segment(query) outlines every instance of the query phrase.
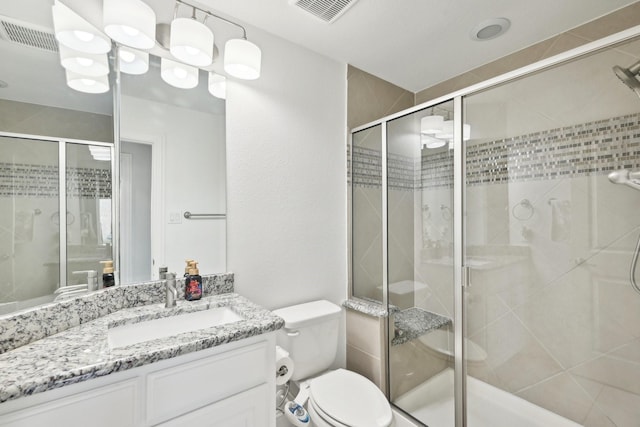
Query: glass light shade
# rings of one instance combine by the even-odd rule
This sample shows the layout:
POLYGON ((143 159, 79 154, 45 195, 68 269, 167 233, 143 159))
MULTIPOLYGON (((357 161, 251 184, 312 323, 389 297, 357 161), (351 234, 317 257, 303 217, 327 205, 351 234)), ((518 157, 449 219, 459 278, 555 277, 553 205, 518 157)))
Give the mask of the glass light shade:
POLYGON ((109 67, 107 55, 105 53, 99 54, 93 54, 77 51, 69 48, 64 45, 59 45, 59 51, 61 64, 64 68, 77 74, 88 76, 98 76, 107 75, 109 72, 109 67))
POLYGON ((106 93, 109 89, 109 84, 107 75, 99 76, 87 76, 78 74, 68 70, 66 72, 66 77, 68 86, 80 92, 96 94, 101 93, 106 93))
POLYGON ((149 68, 149 55, 147 52, 143 52, 119 45, 118 51, 119 59, 119 69, 124 73, 135 75, 139 75, 147 72, 149 68))
POLYGON ((439 139, 431 136, 425 135, 421 135, 421 144, 425 147, 429 149, 430 149, 438 148, 443 146, 448 142, 445 140, 439 139))
POLYGON ((111 151, 109 147, 101 146, 96 146, 90 145, 89 148, 91 154, 94 160, 101 161, 110 161, 111 159, 111 151))
POLYGON ((429 116, 421 118, 421 134, 436 134, 442 130, 444 121, 444 116, 434 115, 433 116, 429 116))
POLYGON ((194 67, 164 58, 161 58, 161 78, 167 83, 175 87, 184 89, 195 88, 198 84, 198 69, 194 67))
POLYGON ((60 44, 77 51, 94 54, 103 54, 111 51, 111 40, 105 35, 65 5, 56 1, 52 7, 52 12, 55 36, 60 44))
POLYGON ((124 45, 140 49, 151 49, 155 44, 156 15, 152 8, 140 0, 104 0, 103 5, 103 24, 105 33, 114 40, 124 45))
POLYGON ((261 51, 259 47, 252 43, 244 39, 230 39, 225 43, 224 62, 224 70, 230 75, 237 78, 247 80, 253 80, 259 78, 261 70, 261 51))
POLYGON ((226 99, 226 77, 220 75, 213 72, 209 72, 208 85, 208 89, 211 94, 215 97, 222 99, 226 99))
POLYGON ((435 132, 435 137, 439 139, 451 139, 454 137, 453 120, 448 120, 443 122, 442 130, 436 133, 435 132))
POLYGON ((463 124, 463 141, 467 141, 470 139, 471 127, 469 124, 463 124))
POLYGON ((187 64, 198 66, 207 66, 211 64, 213 59, 213 54, 214 36, 210 29, 202 23, 190 18, 177 18, 172 21, 170 35, 170 52, 174 57, 187 64))

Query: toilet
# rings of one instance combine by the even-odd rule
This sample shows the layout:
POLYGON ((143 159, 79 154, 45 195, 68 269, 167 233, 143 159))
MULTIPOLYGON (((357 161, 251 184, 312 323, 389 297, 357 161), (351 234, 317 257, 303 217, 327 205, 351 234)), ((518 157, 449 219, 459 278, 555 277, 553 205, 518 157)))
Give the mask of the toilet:
POLYGON ((307 409, 313 425, 320 427, 390 427, 394 426, 391 408, 386 398, 376 385, 361 375, 345 369, 328 370, 335 360, 338 344, 340 320, 342 311, 340 307, 326 300, 320 300, 274 310, 274 313, 284 319, 286 325, 277 334, 277 344, 289 353, 289 357, 293 360, 294 367, 291 379, 299 385, 300 391, 295 401, 307 409))

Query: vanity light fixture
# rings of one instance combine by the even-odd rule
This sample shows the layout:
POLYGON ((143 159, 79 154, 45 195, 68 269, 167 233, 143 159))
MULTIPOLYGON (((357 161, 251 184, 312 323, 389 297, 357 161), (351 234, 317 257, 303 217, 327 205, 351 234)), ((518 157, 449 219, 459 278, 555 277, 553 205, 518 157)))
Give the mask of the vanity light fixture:
POLYGON ((77 51, 93 54, 103 54, 109 52, 111 48, 111 39, 94 27, 88 22, 65 5, 55 0, 52 10, 55 37, 60 44, 77 51))
POLYGON ((219 74, 213 72, 209 72, 208 83, 208 89, 211 94, 215 97, 222 99, 226 99, 226 77, 219 74))
POLYGON ((431 149, 438 148, 443 146, 448 142, 445 140, 439 139, 432 136, 427 135, 423 134, 422 136, 421 134, 421 143, 422 147, 427 147, 425 148, 431 149))
POLYGON ((66 46, 61 44, 59 47, 59 51, 61 64, 64 68, 77 74, 93 77, 107 75, 109 72, 109 67, 107 55, 106 53, 96 54, 85 53, 71 49, 66 46))
POLYGON ((140 49, 151 49, 155 44, 155 37, 156 15, 152 8, 141 0, 104 0, 103 5, 103 23, 105 33, 111 37, 114 41, 127 46, 140 49))
POLYGON ((247 40, 246 36, 241 39, 230 39, 225 43, 224 64, 225 71, 232 76, 240 79, 249 80, 254 80, 260 78, 261 66, 261 51, 259 47, 247 40))
POLYGON ((453 139, 454 135, 453 122, 453 120, 447 120, 443 122, 443 124, 442 128, 439 132, 435 133, 435 138, 446 140, 453 139))
POLYGON ((78 91, 93 94, 104 93, 109 90, 108 75, 96 76, 87 76, 78 74, 68 70, 66 70, 66 76, 67 84, 72 88, 78 91))
POLYGON ((110 147, 89 145, 89 149, 92 156, 94 160, 101 161, 111 161, 111 152, 110 147))
MULTIPOLYGON (((195 66, 207 66, 211 64, 213 60, 214 35, 210 29, 203 23, 196 20, 196 9, 194 6, 192 18, 176 18, 171 22, 170 41, 170 53, 177 59, 187 64, 195 66)), ((205 15, 205 23, 208 16, 209 15, 205 15)))
POLYGON ((121 72, 134 75, 138 75, 145 74, 149 68, 149 53, 129 48, 125 46, 118 46, 119 68, 121 72))
POLYGON ((439 115, 433 115, 429 116, 421 118, 421 134, 432 135, 437 133, 442 130, 444 121, 444 117, 439 115))
POLYGON ((198 75, 199 71, 198 68, 183 64, 179 62, 164 58, 161 58, 161 78, 167 83, 177 88, 188 89, 196 87, 198 84, 198 75))
POLYGON ((261 51, 258 46, 247 40, 246 29, 241 25, 181 0, 175 0, 174 21, 170 24, 158 24, 158 28, 164 27, 171 30, 169 36, 156 42, 156 15, 153 9, 142 0, 103 0, 103 27, 105 34, 96 29, 86 20, 58 0, 54 0, 52 9, 57 38, 61 45, 73 50, 60 49, 61 62, 67 71, 67 82, 70 87, 86 93, 102 93, 109 90, 108 76, 108 60, 105 74, 105 57, 88 54, 105 54, 111 50, 112 40, 117 43, 120 71, 129 74, 145 74, 149 68, 149 53, 144 51, 155 47, 166 50, 166 54, 161 54, 161 77, 166 83, 179 88, 192 88, 198 85, 199 68, 203 67, 210 73, 208 88, 211 94, 222 99, 226 98, 226 77, 213 73, 210 67, 214 59, 215 48, 213 31, 206 25, 208 18, 215 18, 242 29, 242 37, 229 39, 225 44, 223 66, 225 72, 236 78, 250 80, 259 78, 261 71, 261 51), (191 17, 177 17, 179 5, 184 5, 192 9, 191 17), (196 19, 198 11, 205 17, 201 23, 196 19), (169 54, 176 60, 168 59, 169 54))
MULTIPOLYGON (((454 120, 444 120, 444 116, 434 115, 432 110, 432 115, 421 118, 420 127, 421 146, 429 149, 443 147, 448 141, 450 149, 453 148, 454 128, 454 120)), ((471 127, 469 124, 463 123, 463 141, 467 141, 470 139, 471 127)))

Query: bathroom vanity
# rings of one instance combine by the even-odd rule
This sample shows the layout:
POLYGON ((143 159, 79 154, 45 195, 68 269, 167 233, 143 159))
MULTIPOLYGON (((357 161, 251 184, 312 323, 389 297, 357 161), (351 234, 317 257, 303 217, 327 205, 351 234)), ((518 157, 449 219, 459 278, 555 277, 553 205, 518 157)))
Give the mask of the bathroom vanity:
POLYGON ((176 308, 165 308, 164 303, 153 301, 162 298, 162 282, 151 282, 146 284, 116 287, 83 296, 59 306, 52 304, 22 314, 41 319, 41 324, 25 326, 23 322, 5 316, 0 318, 0 335, 4 352, 0 356, 0 425, 33 427, 58 425, 71 426, 178 426, 230 425, 275 426, 275 377, 272 372, 275 361, 275 331, 282 327, 283 320, 237 294, 227 292, 207 297, 195 302, 180 301, 176 308), (77 306, 99 304, 99 299, 111 297, 111 306, 106 313, 59 332, 11 349, 8 343, 10 332, 28 334, 30 329, 43 328, 57 316, 72 317, 77 306))

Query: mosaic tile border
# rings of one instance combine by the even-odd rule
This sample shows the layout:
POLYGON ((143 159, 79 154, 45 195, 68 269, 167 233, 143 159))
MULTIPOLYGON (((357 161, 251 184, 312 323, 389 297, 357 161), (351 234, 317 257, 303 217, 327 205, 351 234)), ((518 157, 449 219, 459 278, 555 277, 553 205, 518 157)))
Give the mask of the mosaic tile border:
MULTIPOLYGON (((34 197, 57 198, 59 194, 58 183, 59 166, 0 162, 0 197, 34 197)), ((75 168, 71 167, 66 169, 66 190, 68 198, 93 198, 110 199, 112 190, 110 169, 88 168, 75 168)))
MULTIPOLYGON (((467 186, 496 183, 522 182, 604 174, 617 169, 640 169, 640 113, 638 113, 502 139, 469 144, 466 154, 466 166, 467 186)), ((421 160, 390 154, 388 158, 388 175, 389 189, 412 191, 433 188, 450 188, 453 184, 453 152, 447 149, 437 150, 424 150, 421 160)), ((381 188, 382 166, 380 151, 355 146, 353 150, 353 155, 349 169, 351 181, 354 186, 375 188, 381 188)))

